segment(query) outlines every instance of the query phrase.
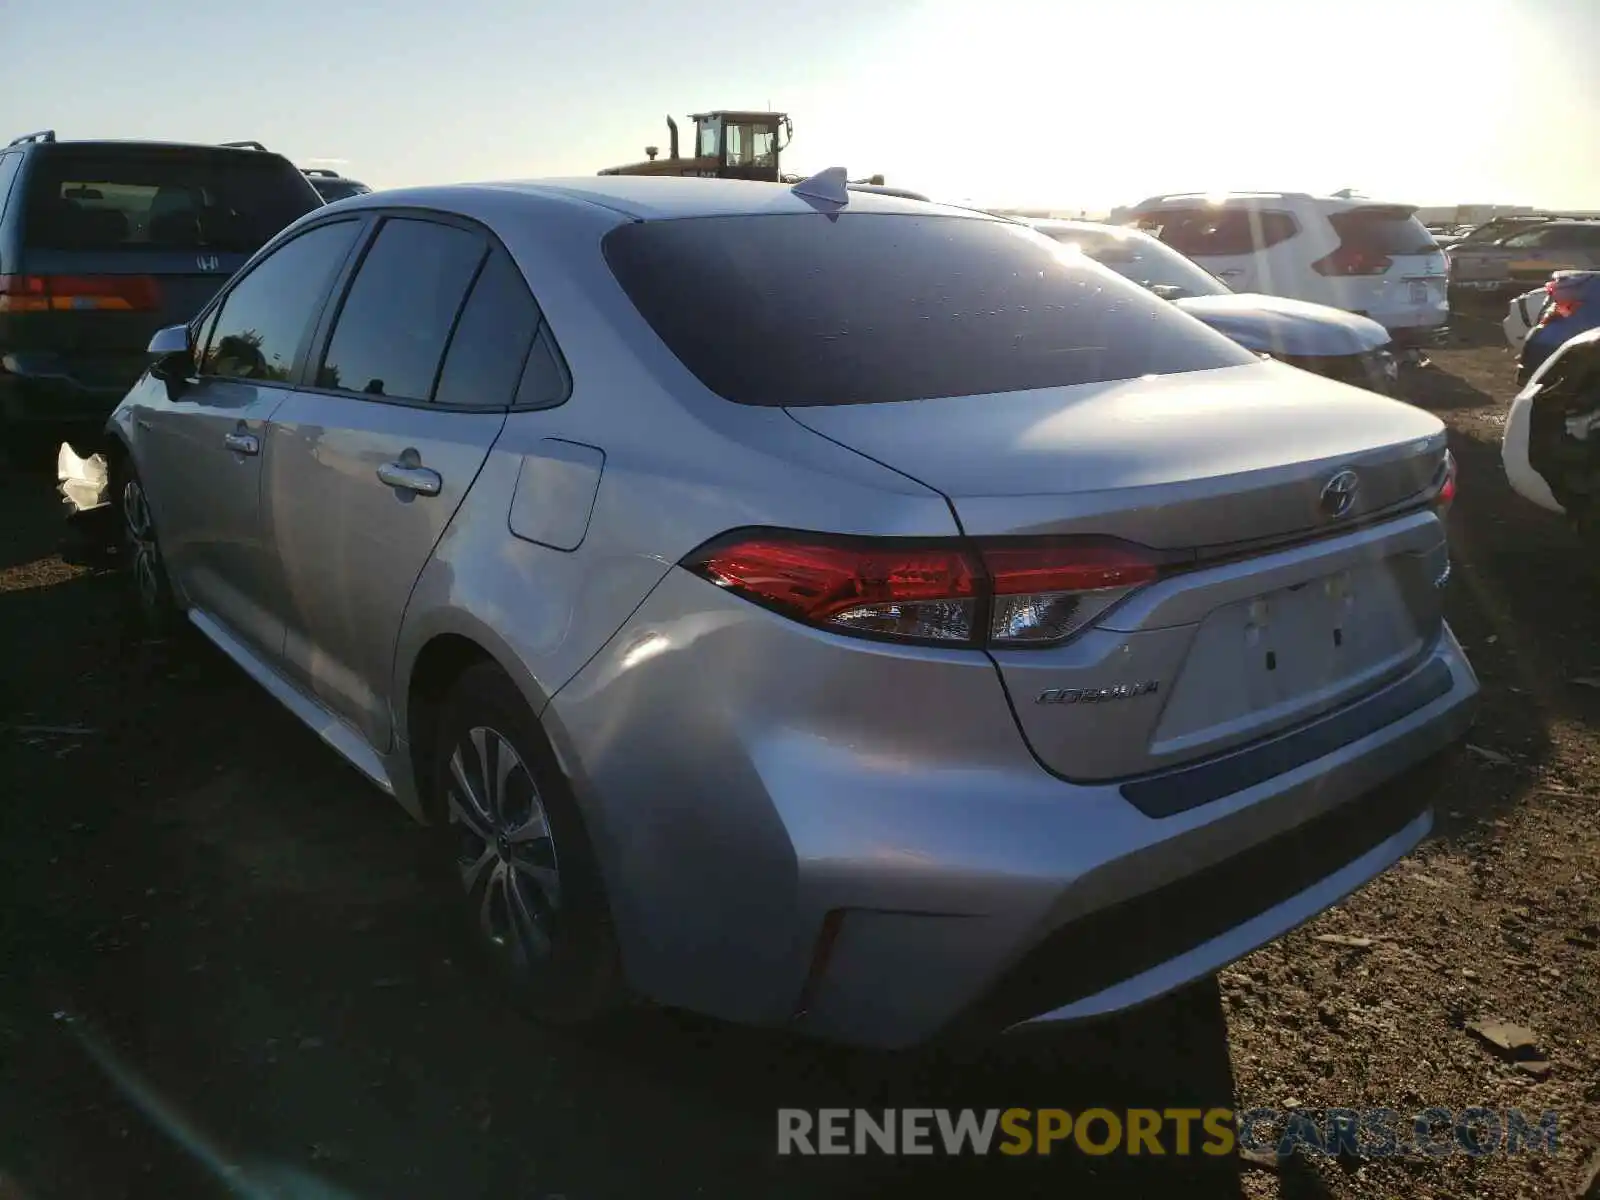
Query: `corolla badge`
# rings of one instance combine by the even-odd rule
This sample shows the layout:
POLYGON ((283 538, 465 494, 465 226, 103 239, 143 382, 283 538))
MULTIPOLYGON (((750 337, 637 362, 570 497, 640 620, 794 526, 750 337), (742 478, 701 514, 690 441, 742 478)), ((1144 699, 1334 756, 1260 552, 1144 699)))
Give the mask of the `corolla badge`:
POLYGON ((1155 679, 1132 683, 1118 684, 1101 688, 1054 688, 1043 691, 1036 696, 1035 703, 1043 705, 1059 705, 1089 703, 1100 703, 1128 699, 1158 692, 1159 684, 1155 679))
POLYGON ((1330 519, 1336 519, 1347 515, 1353 508, 1360 485, 1359 476, 1352 470, 1345 469, 1335 474, 1323 487, 1319 497, 1319 508, 1323 516, 1330 519))

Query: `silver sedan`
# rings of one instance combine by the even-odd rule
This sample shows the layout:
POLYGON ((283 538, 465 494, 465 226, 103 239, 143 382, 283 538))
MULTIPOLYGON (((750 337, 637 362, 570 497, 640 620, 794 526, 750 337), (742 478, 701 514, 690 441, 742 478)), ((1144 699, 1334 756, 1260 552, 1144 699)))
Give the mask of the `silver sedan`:
POLYGON ((1078 1019, 1132 1006, 1204 975, 1310 917, 1399 859, 1430 830, 1430 792, 1415 777, 1463 732, 1479 685, 1441 614, 1454 469, 1438 419, 1401 403, 1260 359, 1141 287, 1011 221, 845 187, 838 171, 800 185, 615 177, 380 192, 311 213, 268 244, 191 323, 157 335, 149 370, 112 416, 108 501, 122 517, 136 601, 150 621, 192 625, 379 787, 436 829, 471 933, 538 1013, 578 1021, 628 996, 867 1045, 906 1046, 950 1030, 1078 1019))

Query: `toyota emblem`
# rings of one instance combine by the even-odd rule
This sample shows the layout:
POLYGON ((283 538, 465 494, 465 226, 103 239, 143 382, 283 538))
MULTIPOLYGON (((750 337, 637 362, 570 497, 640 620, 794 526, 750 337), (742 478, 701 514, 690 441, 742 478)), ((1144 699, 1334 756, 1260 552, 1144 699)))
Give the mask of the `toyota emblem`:
POLYGON ((1330 519, 1340 518, 1348 514, 1353 507, 1360 484, 1359 476, 1352 470, 1347 469, 1335 474, 1323 487, 1319 497, 1319 507, 1323 516, 1330 519))

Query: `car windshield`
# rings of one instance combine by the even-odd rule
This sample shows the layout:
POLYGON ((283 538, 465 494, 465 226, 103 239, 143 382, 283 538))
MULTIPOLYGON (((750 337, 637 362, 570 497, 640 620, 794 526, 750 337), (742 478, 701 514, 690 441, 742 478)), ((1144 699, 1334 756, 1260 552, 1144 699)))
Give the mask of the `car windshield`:
POLYGON ((1150 236, 1133 229, 1040 226, 1040 231, 1062 244, 1073 247, 1121 275, 1170 299, 1231 294, 1231 290, 1219 279, 1176 251, 1150 236))
POLYGON ((634 304, 673 353, 711 390, 734 402, 757 405, 836 405, 989 394, 1202 370, 1253 362, 1253 356, 1124 279, 1017 223, 936 214, 748 215, 635 222, 614 229, 603 242, 606 261, 634 304))
POLYGON ((317 196, 296 169, 278 156, 198 148, 109 146, 84 150, 64 150, 40 156, 29 178, 25 239, 28 247, 59 250, 175 250, 200 248, 249 254, 301 215, 317 207, 317 196))

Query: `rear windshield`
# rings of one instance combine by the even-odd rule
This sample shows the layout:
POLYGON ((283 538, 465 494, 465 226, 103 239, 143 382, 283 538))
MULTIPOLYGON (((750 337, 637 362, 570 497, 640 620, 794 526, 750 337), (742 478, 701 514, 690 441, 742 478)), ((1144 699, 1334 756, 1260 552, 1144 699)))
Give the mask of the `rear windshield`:
POLYGON ((1439 250, 1437 244, 1425 225, 1407 209, 1365 208, 1330 214, 1329 219, 1339 235, 1343 246, 1388 256, 1433 254, 1439 250))
POLYGON ((202 248, 225 252, 250 253, 298 217, 320 206, 320 199, 298 171, 283 158, 251 153, 142 148, 87 151, 60 151, 35 157, 29 173, 25 242, 30 248, 85 251, 130 249, 183 250, 202 248))
POLYGON ((786 214, 714 217, 635 223, 618 227, 605 237, 604 256, 622 287, 664 343, 708 388, 729 400, 749 405, 841 405, 995 393, 1210 369, 1255 361, 1251 354, 1134 284, 1014 223, 937 215, 865 214, 786 214))

